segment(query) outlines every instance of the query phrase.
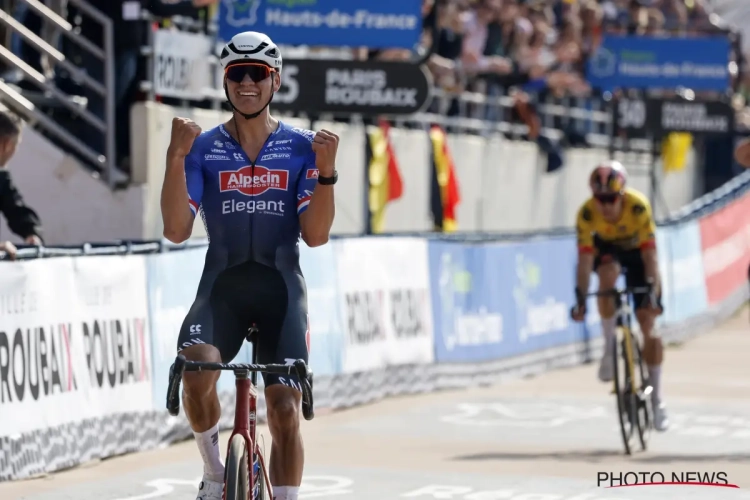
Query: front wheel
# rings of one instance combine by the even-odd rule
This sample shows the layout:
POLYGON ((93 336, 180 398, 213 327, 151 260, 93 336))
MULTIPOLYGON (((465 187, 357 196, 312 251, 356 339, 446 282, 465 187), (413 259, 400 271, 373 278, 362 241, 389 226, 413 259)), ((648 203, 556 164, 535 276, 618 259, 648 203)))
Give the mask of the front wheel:
POLYGON ((248 455, 246 443, 244 437, 238 434, 233 436, 229 446, 227 457, 225 477, 225 500, 248 500, 248 490, 249 484, 248 477, 248 455))

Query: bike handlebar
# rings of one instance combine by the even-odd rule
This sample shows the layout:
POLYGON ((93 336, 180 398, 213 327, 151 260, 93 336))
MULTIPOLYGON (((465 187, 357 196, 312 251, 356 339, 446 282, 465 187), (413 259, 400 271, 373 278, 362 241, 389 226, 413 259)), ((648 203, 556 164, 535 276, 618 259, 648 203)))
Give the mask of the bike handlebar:
POLYGON ((265 365, 257 364, 232 364, 209 362, 200 362, 187 360, 183 355, 177 355, 174 364, 170 367, 166 406, 170 415, 175 416, 179 415, 180 398, 179 391, 183 373, 187 371, 243 371, 290 375, 294 374, 298 376, 302 390, 302 414, 307 421, 314 419, 313 391, 312 393, 313 374, 303 359, 298 359, 292 365, 270 364, 265 365))
POLYGON ((604 296, 608 297, 617 296, 621 296, 627 294, 645 293, 646 294, 650 293, 654 290, 652 286, 642 286, 640 287, 612 288, 612 289, 596 291, 597 292, 590 292, 585 295, 586 297, 595 296, 604 296))

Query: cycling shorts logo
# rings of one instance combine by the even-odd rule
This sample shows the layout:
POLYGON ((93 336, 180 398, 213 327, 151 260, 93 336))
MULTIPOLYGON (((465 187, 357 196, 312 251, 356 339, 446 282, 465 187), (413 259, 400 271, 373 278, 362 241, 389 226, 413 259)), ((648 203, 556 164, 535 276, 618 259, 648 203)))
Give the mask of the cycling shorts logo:
POLYGON ((238 191, 243 194, 249 196, 255 196, 260 195, 270 190, 275 190, 286 191, 288 188, 288 180, 289 172, 285 170, 272 170, 265 167, 256 165, 254 169, 250 166, 244 167, 236 171, 224 171, 220 172, 220 192, 233 191, 238 191))
POLYGON ((308 169, 306 173, 306 179, 318 179, 319 175, 319 171, 316 169, 308 169))

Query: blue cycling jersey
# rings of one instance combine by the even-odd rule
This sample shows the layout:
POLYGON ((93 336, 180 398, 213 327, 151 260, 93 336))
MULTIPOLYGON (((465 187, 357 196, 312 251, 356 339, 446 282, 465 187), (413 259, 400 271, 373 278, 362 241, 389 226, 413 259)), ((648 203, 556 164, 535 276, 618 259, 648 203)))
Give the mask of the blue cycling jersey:
POLYGON ((301 274, 299 264, 300 215, 307 209, 317 180, 318 173, 311 144, 315 133, 280 122, 278 128, 267 140, 255 162, 249 159, 238 142, 221 125, 198 135, 184 163, 190 207, 195 216, 200 210, 209 240, 204 275, 217 273, 229 267, 250 261, 254 261, 281 271, 293 271, 301 274))

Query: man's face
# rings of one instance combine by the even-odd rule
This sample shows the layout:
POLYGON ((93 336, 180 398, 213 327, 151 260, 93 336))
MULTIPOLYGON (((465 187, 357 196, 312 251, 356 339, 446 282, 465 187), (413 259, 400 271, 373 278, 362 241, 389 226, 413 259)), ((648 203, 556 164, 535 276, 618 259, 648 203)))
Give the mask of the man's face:
POLYGON ((240 63, 228 67, 225 76, 228 94, 233 105, 243 113, 250 114, 256 113, 266 105, 271 97, 272 92, 278 91, 280 86, 280 77, 278 73, 267 66, 259 63, 240 63))
POLYGON ((595 195, 596 204, 605 220, 610 221, 615 221, 620 218, 622 207, 622 196, 618 194, 608 194, 604 195, 595 195))
POLYGON ((15 153, 18 145, 20 142, 20 135, 15 135, 0 139, 0 168, 5 167, 15 153))

